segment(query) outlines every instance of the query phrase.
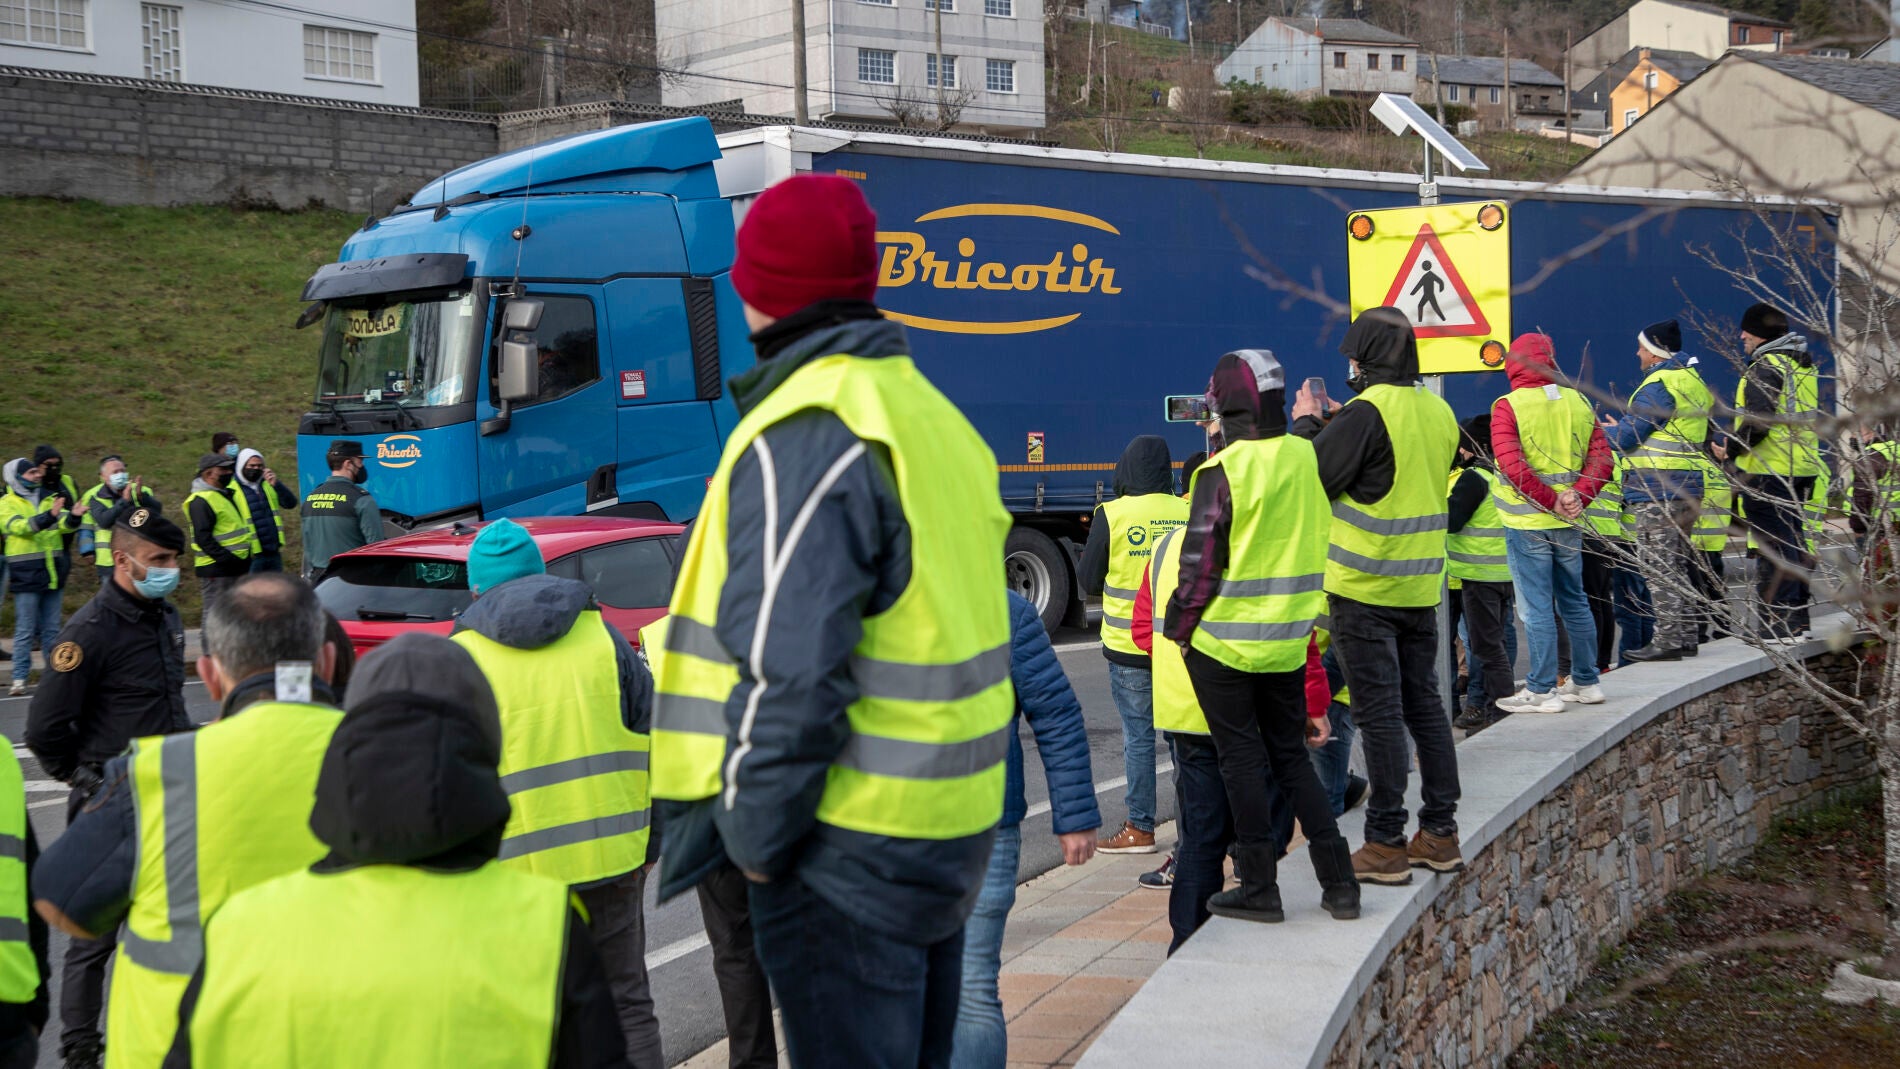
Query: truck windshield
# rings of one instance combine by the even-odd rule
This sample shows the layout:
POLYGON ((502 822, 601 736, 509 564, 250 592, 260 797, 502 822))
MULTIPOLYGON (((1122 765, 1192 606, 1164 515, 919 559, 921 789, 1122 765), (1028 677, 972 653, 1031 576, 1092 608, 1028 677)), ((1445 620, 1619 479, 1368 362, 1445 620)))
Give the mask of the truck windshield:
POLYGON ((474 377, 472 370, 485 317, 478 313, 473 293, 461 292, 430 301, 403 301, 384 304, 332 303, 326 311, 317 389, 317 402, 344 408, 393 404, 438 406, 473 400, 474 377))

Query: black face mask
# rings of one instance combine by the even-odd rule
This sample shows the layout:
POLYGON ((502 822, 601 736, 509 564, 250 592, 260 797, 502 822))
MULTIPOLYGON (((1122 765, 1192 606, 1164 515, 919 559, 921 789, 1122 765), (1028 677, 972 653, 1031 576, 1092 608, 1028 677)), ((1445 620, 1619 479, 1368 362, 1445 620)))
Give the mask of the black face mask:
POLYGON ((247 468, 243 474, 248 481, 257 482, 263 478, 264 470, 261 466, 256 468, 247 468))
POLYGON ((368 475, 366 466, 360 465, 350 477, 353 484, 359 485, 364 484, 367 480, 368 475))
POLYGON ((1367 386, 1367 381, 1361 368, 1356 363, 1351 365, 1346 383, 1349 389, 1355 394, 1361 393, 1367 386))
POLYGON ((62 471, 60 464, 50 463, 44 464, 42 480, 43 485, 56 486, 61 482, 62 471))

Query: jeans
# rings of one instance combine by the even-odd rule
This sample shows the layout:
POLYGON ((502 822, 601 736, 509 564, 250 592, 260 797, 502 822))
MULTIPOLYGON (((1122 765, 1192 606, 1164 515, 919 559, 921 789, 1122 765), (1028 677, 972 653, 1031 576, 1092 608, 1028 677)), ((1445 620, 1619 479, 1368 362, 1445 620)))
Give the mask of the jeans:
POLYGON ((964 929, 961 988, 951 1060, 952 1069, 1003 1069, 1007 1060, 1007 1029, 998 987, 1001 951, 1008 915, 1015 901, 1021 842, 1021 825, 998 826, 991 857, 974 909, 964 929))
POLYGON ((1470 703, 1475 707, 1487 707, 1515 692, 1515 678, 1506 636, 1514 636, 1515 626, 1513 617, 1514 591, 1510 583, 1465 580, 1461 593, 1467 630, 1467 656, 1471 678, 1474 683, 1481 682, 1482 700, 1470 703))
POLYGON ((62 591, 54 590, 32 593, 15 590, 13 594, 16 619, 15 623, 12 668, 12 680, 23 683, 28 677, 31 661, 31 654, 36 638, 42 652, 43 665, 50 658, 60 626, 62 591))
POLYGON ((281 551, 255 553, 251 559, 250 574, 284 571, 281 551))
POLYGON ((1334 644, 1352 696, 1352 716, 1363 741, 1371 788, 1364 830, 1367 841, 1403 845, 1407 816, 1405 797, 1411 762, 1407 739, 1416 751, 1422 789, 1419 826, 1440 835, 1456 835, 1455 809, 1460 793, 1456 753, 1450 721, 1443 709, 1438 676, 1436 609, 1374 606, 1331 594, 1329 598, 1334 644))
POLYGON ((1616 571, 1614 578, 1614 609, 1619 635, 1616 647, 1619 666, 1630 664, 1626 656, 1629 651, 1649 645, 1654 635, 1654 618, 1651 609, 1649 588, 1642 575, 1633 568, 1624 565, 1616 571))
MULTIPOLYGON (((1328 742, 1310 754, 1335 818, 1345 811, 1345 797, 1350 777, 1350 758, 1353 741, 1357 733, 1349 706, 1336 700, 1329 703, 1328 716, 1331 732, 1328 742)), ((1320 661, 1326 674, 1329 692, 1336 695, 1344 685, 1344 675, 1330 646, 1320 661)))
POLYGON ((726 864, 707 876, 695 887, 713 958, 713 971, 717 982, 728 1038, 728 1069, 776 1069, 778 1062, 769 986, 756 949, 745 878, 738 868, 726 864))
POLYGON ((1808 629, 1809 576, 1815 564, 1807 549, 1803 524, 1804 506, 1811 496, 1816 477, 1787 478, 1782 476, 1745 474, 1738 477, 1737 488, 1746 522, 1757 538, 1757 588, 1762 629, 1772 635, 1798 635, 1808 629))
POLYGON ((1517 598, 1517 610, 1526 627, 1530 646, 1530 665, 1526 685, 1530 691, 1541 694, 1552 692, 1558 681, 1556 612, 1569 636, 1573 650, 1572 679, 1579 687, 1596 684, 1600 678, 1593 658, 1573 653, 1596 650, 1596 629, 1582 585, 1582 533, 1574 528, 1524 530, 1507 528, 1507 555, 1517 598))
MULTIPOLYGON (((1170 732, 1169 739, 1173 750, 1181 804, 1178 820, 1173 883, 1169 892, 1168 912, 1172 936, 1168 950, 1170 955, 1210 918, 1205 902, 1224 887, 1224 863, 1234 836, 1232 816, 1214 745, 1209 736, 1170 732)), ((1284 816, 1290 834, 1291 813, 1284 816)))
POLYGON ((608 985, 611 989, 626 1044, 628 1060, 633 1069, 666 1069, 659 1026, 655 1012, 645 959, 646 947, 643 896, 647 873, 639 870, 576 893, 588 912, 589 926, 608 985))
POLYGON ((790 1060, 802 1069, 941 1069, 949 1067, 961 993, 963 930, 932 945, 917 945, 887 936, 828 904, 793 875, 748 887, 757 948, 778 1002, 790 1060))
POLYGON ((1126 796, 1128 823, 1140 831, 1152 833, 1156 823, 1156 771, 1152 681, 1152 670, 1110 663, 1108 668, 1111 694, 1122 721, 1125 754, 1126 796))

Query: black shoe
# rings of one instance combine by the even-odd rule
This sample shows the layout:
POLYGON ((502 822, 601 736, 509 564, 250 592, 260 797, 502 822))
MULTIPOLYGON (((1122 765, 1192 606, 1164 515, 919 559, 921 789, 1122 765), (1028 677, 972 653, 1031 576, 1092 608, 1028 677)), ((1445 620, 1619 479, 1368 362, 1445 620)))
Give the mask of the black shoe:
POLYGON ((1322 907, 1337 920, 1357 919, 1360 915, 1360 889, 1353 870, 1350 851, 1343 835, 1327 843, 1314 843, 1308 847, 1318 880, 1322 887, 1322 907))
POLYGON ((63 1069, 100 1069, 103 1059, 103 1044, 97 1036, 85 1036, 63 1042, 61 1052, 63 1069))
POLYGON ((1349 773, 1348 780, 1344 794, 1344 811, 1351 811, 1364 803, 1369 796, 1369 781, 1365 778, 1358 775, 1349 773))
POLYGON ((1511 715, 1493 704, 1486 707, 1467 707, 1466 711, 1453 720, 1453 726, 1466 732, 1467 736, 1474 735, 1511 715))
POLYGON ((1236 851, 1236 869, 1241 881, 1238 887, 1219 892, 1208 899, 1206 905, 1209 912, 1217 916, 1266 923, 1278 923, 1284 920, 1282 901, 1277 885, 1276 847, 1271 844, 1239 846, 1236 851))
POLYGON ((1698 644, 1679 648, 1678 652, 1685 658, 1692 658, 1699 655, 1699 641, 1698 644))
POLYGON ((1682 649, 1661 647, 1652 644, 1625 652, 1622 657, 1627 661, 1640 663, 1681 660, 1684 655, 1682 649))

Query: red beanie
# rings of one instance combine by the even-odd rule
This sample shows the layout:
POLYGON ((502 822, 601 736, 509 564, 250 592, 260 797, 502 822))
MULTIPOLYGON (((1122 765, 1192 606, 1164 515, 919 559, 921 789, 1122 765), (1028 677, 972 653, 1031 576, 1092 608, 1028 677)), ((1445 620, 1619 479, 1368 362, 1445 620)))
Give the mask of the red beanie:
POLYGON ((796 175, 765 190, 751 206, 737 234, 735 259, 729 277, 744 303, 774 318, 782 318, 819 301, 840 299, 873 300, 877 286, 876 218, 855 181, 832 175, 796 175))

